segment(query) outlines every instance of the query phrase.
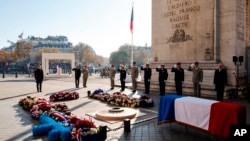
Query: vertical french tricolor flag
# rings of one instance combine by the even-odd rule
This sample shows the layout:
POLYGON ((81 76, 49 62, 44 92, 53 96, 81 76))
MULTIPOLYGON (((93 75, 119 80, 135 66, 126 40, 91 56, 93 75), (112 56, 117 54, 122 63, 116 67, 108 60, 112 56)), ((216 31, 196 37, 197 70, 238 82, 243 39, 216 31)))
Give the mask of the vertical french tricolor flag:
POLYGON ((131 18, 130 23, 130 30, 132 34, 133 32, 133 23, 134 15, 133 8, 133 4, 132 6, 131 18))

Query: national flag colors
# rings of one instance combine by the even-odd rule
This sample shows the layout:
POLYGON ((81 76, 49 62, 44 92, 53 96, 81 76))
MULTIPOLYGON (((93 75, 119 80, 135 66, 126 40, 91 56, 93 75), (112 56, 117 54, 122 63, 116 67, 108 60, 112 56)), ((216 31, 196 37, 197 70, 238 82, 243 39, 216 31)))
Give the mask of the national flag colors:
POLYGON ((130 23, 130 30, 132 34, 133 32, 133 22, 134 18, 133 5, 132 6, 131 18, 130 23))
POLYGON ((213 135, 220 136, 226 138, 230 137, 230 127, 233 125, 246 125, 246 107, 243 105, 227 102, 223 102, 212 100, 205 99, 194 97, 173 95, 169 94, 161 97, 159 110, 158 113, 158 122, 169 121, 176 121, 185 125, 190 125, 191 127, 195 127, 206 131, 213 135))

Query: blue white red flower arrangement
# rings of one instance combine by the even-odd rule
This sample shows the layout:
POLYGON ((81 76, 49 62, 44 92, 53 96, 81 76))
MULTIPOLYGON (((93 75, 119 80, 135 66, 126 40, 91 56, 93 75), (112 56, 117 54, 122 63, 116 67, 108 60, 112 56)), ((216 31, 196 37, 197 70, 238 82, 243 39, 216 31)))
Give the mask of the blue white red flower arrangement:
POLYGON ((79 93, 74 91, 59 91, 61 92, 56 92, 51 94, 49 98, 51 102, 52 101, 57 101, 70 100, 74 100, 79 98, 79 93))
POLYGON ((150 97, 146 95, 140 95, 140 97, 138 98, 130 97, 127 95, 123 93, 119 92, 114 92, 113 94, 103 93, 105 92, 101 89, 96 89, 93 93, 89 95, 90 98, 97 99, 108 103, 114 105, 124 107, 132 107, 130 108, 139 107, 152 107, 154 106, 154 102, 151 97, 150 97))
POLYGON ((54 103, 45 99, 46 98, 38 97, 33 97, 27 96, 29 97, 24 98, 19 101, 19 105, 23 107, 23 109, 24 109, 30 112, 32 117, 36 119, 39 119, 39 125, 33 127, 32 131, 34 136, 46 135, 47 133, 49 140, 60 140, 64 141, 68 140, 73 141, 73 140, 80 141, 85 140, 90 138, 93 141, 97 140, 98 139, 98 135, 99 129, 95 124, 90 117, 86 118, 80 118, 70 112, 67 105, 63 103, 54 103))

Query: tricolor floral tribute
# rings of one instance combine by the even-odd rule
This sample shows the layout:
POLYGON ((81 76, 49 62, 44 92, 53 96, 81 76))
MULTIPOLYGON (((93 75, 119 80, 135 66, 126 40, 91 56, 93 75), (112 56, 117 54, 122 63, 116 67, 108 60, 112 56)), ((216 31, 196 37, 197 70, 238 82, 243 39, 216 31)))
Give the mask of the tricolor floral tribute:
POLYGON ((100 100, 108 103, 113 105, 125 107, 132 107, 130 108, 139 107, 153 107, 154 105, 154 101, 149 96, 143 95, 142 95, 138 98, 129 97, 129 96, 123 93, 119 92, 115 92, 112 94, 104 93, 104 91, 100 89, 96 89, 93 93, 88 96, 91 98, 92 98, 100 100))
MULTIPOLYGON (((32 117, 39 120, 41 124, 45 121, 43 120, 46 119, 46 125, 39 125, 34 127, 33 131, 33 135, 35 135, 48 134, 49 140, 63 140, 70 136, 70 140, 77 140, 75 141, 85 140, 82 138, 86 138, 86 136, 98 136, 98 133, 99 129, 94 123, 90 117, 86 118, 80 118, 70 112, 67 105, 64 103, 54 103, 45 99, 46 98, 38 97, 33 97, 27 96, 29 97, 24 98, 19 101, 19 105, 23 107, 23 109, 24 109, 30 112, 32 117), (46 115, 52 119, 61 126, 66 127, 71 127, 72 125, 71 131, 68 133, 62 133, 61 137, 57 135, 59 134, 51 131, 50 130, 54 129, 52 127, 52 121, 46 117, 40 115, 46 115)), ((58 127, 56 126, 58 125, 53 125, 54 126, 58 127)))
POLYGON ((51 102, 52 101, 56 101, 71 100, 78 99, 79 97, 79 93, 74 91, 59 91, 61 92, 52 93, 49 98, 51 102))

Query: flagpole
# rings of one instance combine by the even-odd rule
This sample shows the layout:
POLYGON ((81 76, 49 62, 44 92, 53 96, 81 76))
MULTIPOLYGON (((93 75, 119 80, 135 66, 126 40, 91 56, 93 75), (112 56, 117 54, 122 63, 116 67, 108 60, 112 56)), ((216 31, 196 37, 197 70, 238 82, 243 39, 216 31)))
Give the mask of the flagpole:
POLYGON ((131 66, 133 62, 134 47, 133 44, 133 31, 132 34, 132 38, 131 42, 132 40, 131 53, 131 66))
POLYGON ((131 19, 130 23, 131 37, 132 37, 131 42, 132 46, 131 44, 131 66, 133 62, 134 49, 133 40, 133 27, 134 13, 134 1, 132 1, 132 6, 131 19))

